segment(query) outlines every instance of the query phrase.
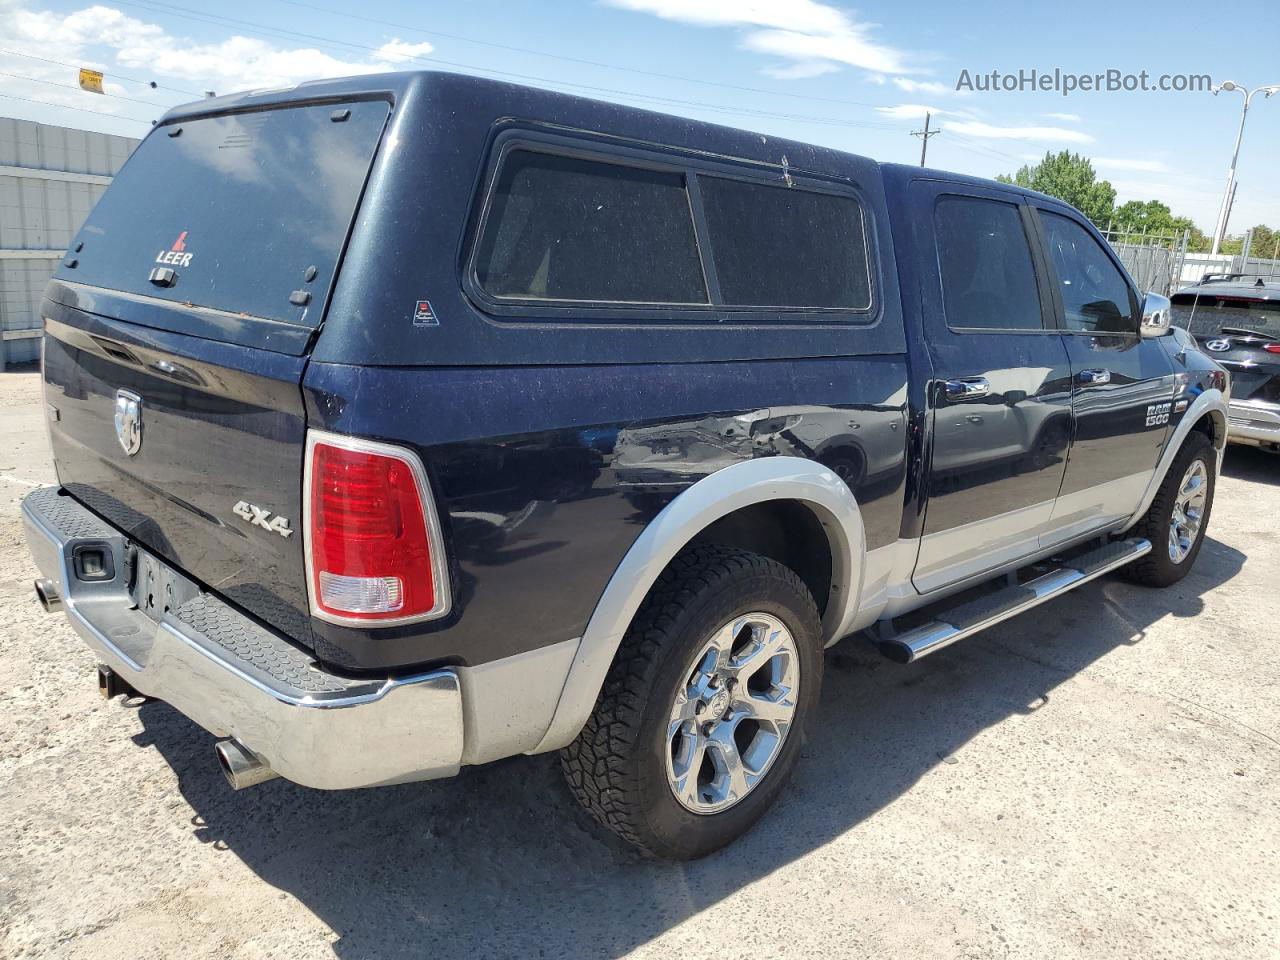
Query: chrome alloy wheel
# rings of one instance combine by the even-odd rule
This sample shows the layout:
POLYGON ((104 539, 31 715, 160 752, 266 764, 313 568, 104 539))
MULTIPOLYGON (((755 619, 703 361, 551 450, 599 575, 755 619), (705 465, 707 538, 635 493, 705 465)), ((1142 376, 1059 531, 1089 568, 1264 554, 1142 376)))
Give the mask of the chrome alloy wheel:
POLYGON ((715 632, 688 667, 670 714, 668 728, 667 775, 673 794, 684 807, 697 814, 714 814, 739 802, 763 779, 783 746, 796 713, 800 663, 795 640, 781 620, 763 613, 750 613, 734 619, 715 632))
POLYGON ((1208 485, 1208 474, 1204 461, 1197 459, 1190 464, 1179 486, 1174 502, 1169 530, 1168 548, 1170 559, 1175 563, 1181 563, 1192 550, 1200 533, 1207 501, 1208 485))

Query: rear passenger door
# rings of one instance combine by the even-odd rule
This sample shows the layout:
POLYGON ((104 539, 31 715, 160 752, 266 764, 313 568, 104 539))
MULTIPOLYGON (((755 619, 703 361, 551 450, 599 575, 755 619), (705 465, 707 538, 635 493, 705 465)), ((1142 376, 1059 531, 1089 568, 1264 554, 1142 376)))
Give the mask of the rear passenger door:
POLYGON ((1050 545, 1108 525, 1132 514, 1141 501, 1167 439, 1175 379, 1172 362, 1160 343, 1140 337, 1141 297, 1107 244, 1072 211, 1037 203, 1036 215, 1045 247, 1054 303, 1071 361, 1075 433, 1060 497, 1045 535, 1050 545))
POLYGON ((921 263, 921 296, 925 339, 934 371, 929 393, 933 423, 927 509, 914 583, 923 592, 939 589, 1036 552, 1062 482, 1072 429, 1070 371, 1066 346, 1053 321, 1052 303, 1030 213, 1018 195, 994 189, 937 181, 916 181, 912 187, 912 217, 921 263))

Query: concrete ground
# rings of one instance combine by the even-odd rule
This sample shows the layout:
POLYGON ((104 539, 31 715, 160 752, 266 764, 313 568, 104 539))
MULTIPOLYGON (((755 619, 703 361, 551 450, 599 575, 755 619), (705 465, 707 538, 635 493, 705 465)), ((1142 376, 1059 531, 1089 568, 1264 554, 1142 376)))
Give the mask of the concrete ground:
POLYGON ((1193 573, 1177 587, 1151 592, 1109 577, 907 668, 846 644, 831 652, 822 713, 792 787, 752 834, 721 854, 684 867, 647 864, 601 834, 573 805, 551 757, 526 757, 467 771, 452 781, 329 795, 276 781, 237 794, 228 789, 215 765, 211 737, 162 703, 132 709, 97 698, 90 655, 62 619, 44 616, 36 602, 19 523, 19 500, 33 484, 52 482, 35 373, 0 373, 0 956, 102 958, 660 957, 1077 958, 1280 958, 1280 459, 1236 447, 1229 451, 1205 548, 1193 573))

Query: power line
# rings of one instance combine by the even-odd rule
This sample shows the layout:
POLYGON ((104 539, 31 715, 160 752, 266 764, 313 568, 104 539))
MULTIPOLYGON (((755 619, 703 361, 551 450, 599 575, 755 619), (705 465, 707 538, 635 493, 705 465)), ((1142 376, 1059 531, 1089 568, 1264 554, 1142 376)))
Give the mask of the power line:
MULTIPOLYGON (((472 71, 476 73, 523 80, 555 86, 572 88, 667 105, 689 106, 726 113, 825 125, 891 129, 894 124, 874 123, 836 118, 801 115, 734 107, 691 100, 634 93, 630 91, 553 79, 540 76, 480 67, 465 63, 427 56, 413 56, 406 59, 416 62, 449 66, 472 71)), ((145 10, 150 14, 247 29, 248 33, 273 39, 283 37, 377 53, 379 47, 270 26, 242 19, 181 9, 163 5, 153 5, 145 0, 117 0, 120 4, 145 10)))
POLYGON ((1026 161, 1018 157, 1004 152, 988 145, 978 143, 971 138, 964 137, 951 131, 947 131, 950 135, 949 139, 959 139, 973 146, 978 147, 991 154, 1007 160, 1021 164, 1026 161))
POLYGON ((0 93, 1 98, 49 106, 124 120, 151 126, 152 121, 137 118, 119 114, 112 114, 102 111, 61 104, 57 102, 0 93))
POLYGON ((295 0, 275 0, 278 2, 323 13, 414 32, 426 36, 436 36, 503 50, 522 53, 578 64, 683 82, 694 83, 739 91, 851 106, 876 107, 873 103, 752 87, 672 74, 541 51, 535 49, 499 43, 383 19, 360 15, 295 0))
MULTIPOLYGON (((108 75, 114 79, 141 84, 153 88, 164 89, 197 97, 203 97, 205 93, 170 86, 152 81, 128 77, 111 71, 108 75)), ((34 55, 17 51, 0 48, 0 55, 9 55, 72 68, 79 69, 81 65, 34 55)))
MULTIPOLYGON (((78 86, 17 74, 0 71, 0 76, 8 77, 28 82, 44 84, 50 86, 82 92, 87 92, 78 86)), ((121 95, 103 92, 90 94, 94 96, 103 96, 158 108, 165 110, 169 109, 168 105, 128 97, 121 95)))

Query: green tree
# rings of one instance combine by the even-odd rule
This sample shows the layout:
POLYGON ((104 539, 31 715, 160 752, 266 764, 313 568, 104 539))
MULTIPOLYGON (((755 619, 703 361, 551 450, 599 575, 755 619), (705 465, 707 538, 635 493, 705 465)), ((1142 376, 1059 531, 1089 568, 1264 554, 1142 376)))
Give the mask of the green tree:
POLYGON ((1116 234, 1115 239, 1131 242, 1137 241, 1142 235, 1159 237, 1180 242, 1184 231, 1190 231, 1189 249, 1198 250, 1207 247, 1208 239, 1189 218, 1174 216, 1170 208, 1159 200, 1144 201, 1129 201, 1115 209, 1112 219, 1113 230, 1116 234))
POLYGON ((1056 197, 1076 207, 1096 224, 1104 227, 1114 212, 1116 191, 1109 181, 1099 180, 1091 162, 1087 158, 1064 150, 1057 154, 1046 152, 1044 159, 1034 166, 1024 165, 1013 176, 1003 175, 996 178, 1001 182, 1014 184, 1056 197))
MULTIPOLYGON (((1260 224, 1252 228, 1253 236, 1249 254, 1250 258, 1273 259, 1280 248, 1280 230, 1275 230, 1266 225, 1260 224)), ((1237 255, 1242 253, 1245 236, 1248 230, 1238 235, 1224 237, 1221 249, 1223 253, 1237 255)))

